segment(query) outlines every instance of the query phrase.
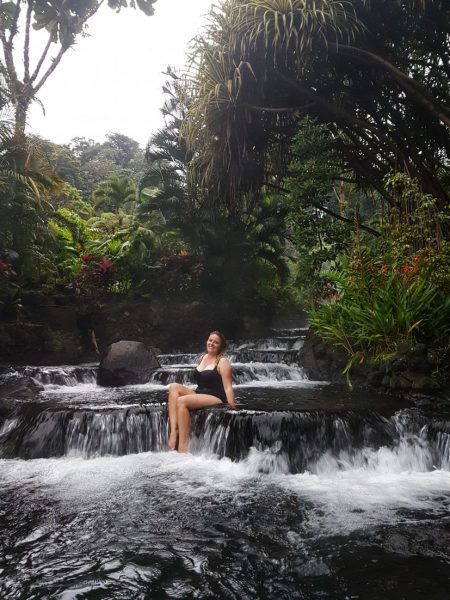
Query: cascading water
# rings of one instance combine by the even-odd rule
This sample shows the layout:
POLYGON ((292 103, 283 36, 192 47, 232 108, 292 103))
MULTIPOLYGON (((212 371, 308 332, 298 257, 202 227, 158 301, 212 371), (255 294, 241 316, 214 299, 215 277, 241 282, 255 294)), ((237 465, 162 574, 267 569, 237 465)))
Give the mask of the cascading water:
POLYGON ((236 343, 230 347, 238 411, 216 408, 193 412, 189 455, 167 452, 166 388, 171 381, 190 384, 190 374, 199 357, 192 354, 161 355, 161 367, 146 385, 112 389, 97 387, 95 365, 72 367, 21 367, 3 377, 32 376, 45 387, 33 401, 4 401, 0 408, 0 512, 3 522, 0 535, 0 597, 13 599, 56 598, 287 598, 362 598, 445 598, 450 574, 450 542, 448 509, 450 502, 450 423, 446 414, 431 415, 382 396, 350 393, 342 388, 308 380, 297 360, 305 330, 276 331, 269 339, 236 343))

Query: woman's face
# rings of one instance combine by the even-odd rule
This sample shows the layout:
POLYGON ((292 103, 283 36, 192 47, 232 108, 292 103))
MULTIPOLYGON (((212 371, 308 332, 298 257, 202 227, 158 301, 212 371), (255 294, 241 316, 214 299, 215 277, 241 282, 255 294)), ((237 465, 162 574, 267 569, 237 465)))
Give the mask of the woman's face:
POLYGON ((216 354, 220 352, 222 342, 219 336, 215 334, 211 334, 208 339, 206 345, 207 351, 211 353, 216 353, 216 354))

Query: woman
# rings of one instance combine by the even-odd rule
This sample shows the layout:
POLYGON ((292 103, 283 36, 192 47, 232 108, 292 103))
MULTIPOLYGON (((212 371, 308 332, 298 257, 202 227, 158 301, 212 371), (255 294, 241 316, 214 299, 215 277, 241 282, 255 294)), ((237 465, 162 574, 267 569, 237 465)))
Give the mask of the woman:
POLYGON ((232 384, 232 370, 230 362, 224 355, 226 347, 226 341, 223 335, 218 331, 214 331, 209 335, 206 345, 206 354, 202 356, 201 360, 194 372, 194 378, 199 386, 195 391, 177 383, 170 384, 168 396, 168 408, 170 429, 169 448, 174 451, 178 447, 179 452, 187 452, 190 429, 190 410, 219 405, 227 403, 230 408, 234 409, 236 405, 232 384))

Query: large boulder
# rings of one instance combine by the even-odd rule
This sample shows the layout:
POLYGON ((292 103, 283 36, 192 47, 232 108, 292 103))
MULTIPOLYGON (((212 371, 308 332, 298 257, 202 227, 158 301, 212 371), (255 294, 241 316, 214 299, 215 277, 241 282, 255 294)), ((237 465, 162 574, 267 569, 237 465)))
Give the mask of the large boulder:
POLYGON ((112 387, 128 385, 142 384, 148 382, 153 371, 160 367, 158 360, 153 350, 147 348, 142 342, 124 340, 111 344, 108 348, 100 363, 97 376, 97 384, 103 386, 112 387))

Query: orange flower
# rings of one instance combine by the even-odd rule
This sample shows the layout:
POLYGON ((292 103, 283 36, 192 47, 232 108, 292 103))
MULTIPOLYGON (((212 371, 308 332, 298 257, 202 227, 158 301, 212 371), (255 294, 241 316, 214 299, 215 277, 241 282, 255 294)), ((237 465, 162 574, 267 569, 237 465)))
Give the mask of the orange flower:
POLYGON ((382 269, 381 267, 381 272, 383 275, 387 275, 389 271, 389 268, 387 264, 383 264, 382 269))

